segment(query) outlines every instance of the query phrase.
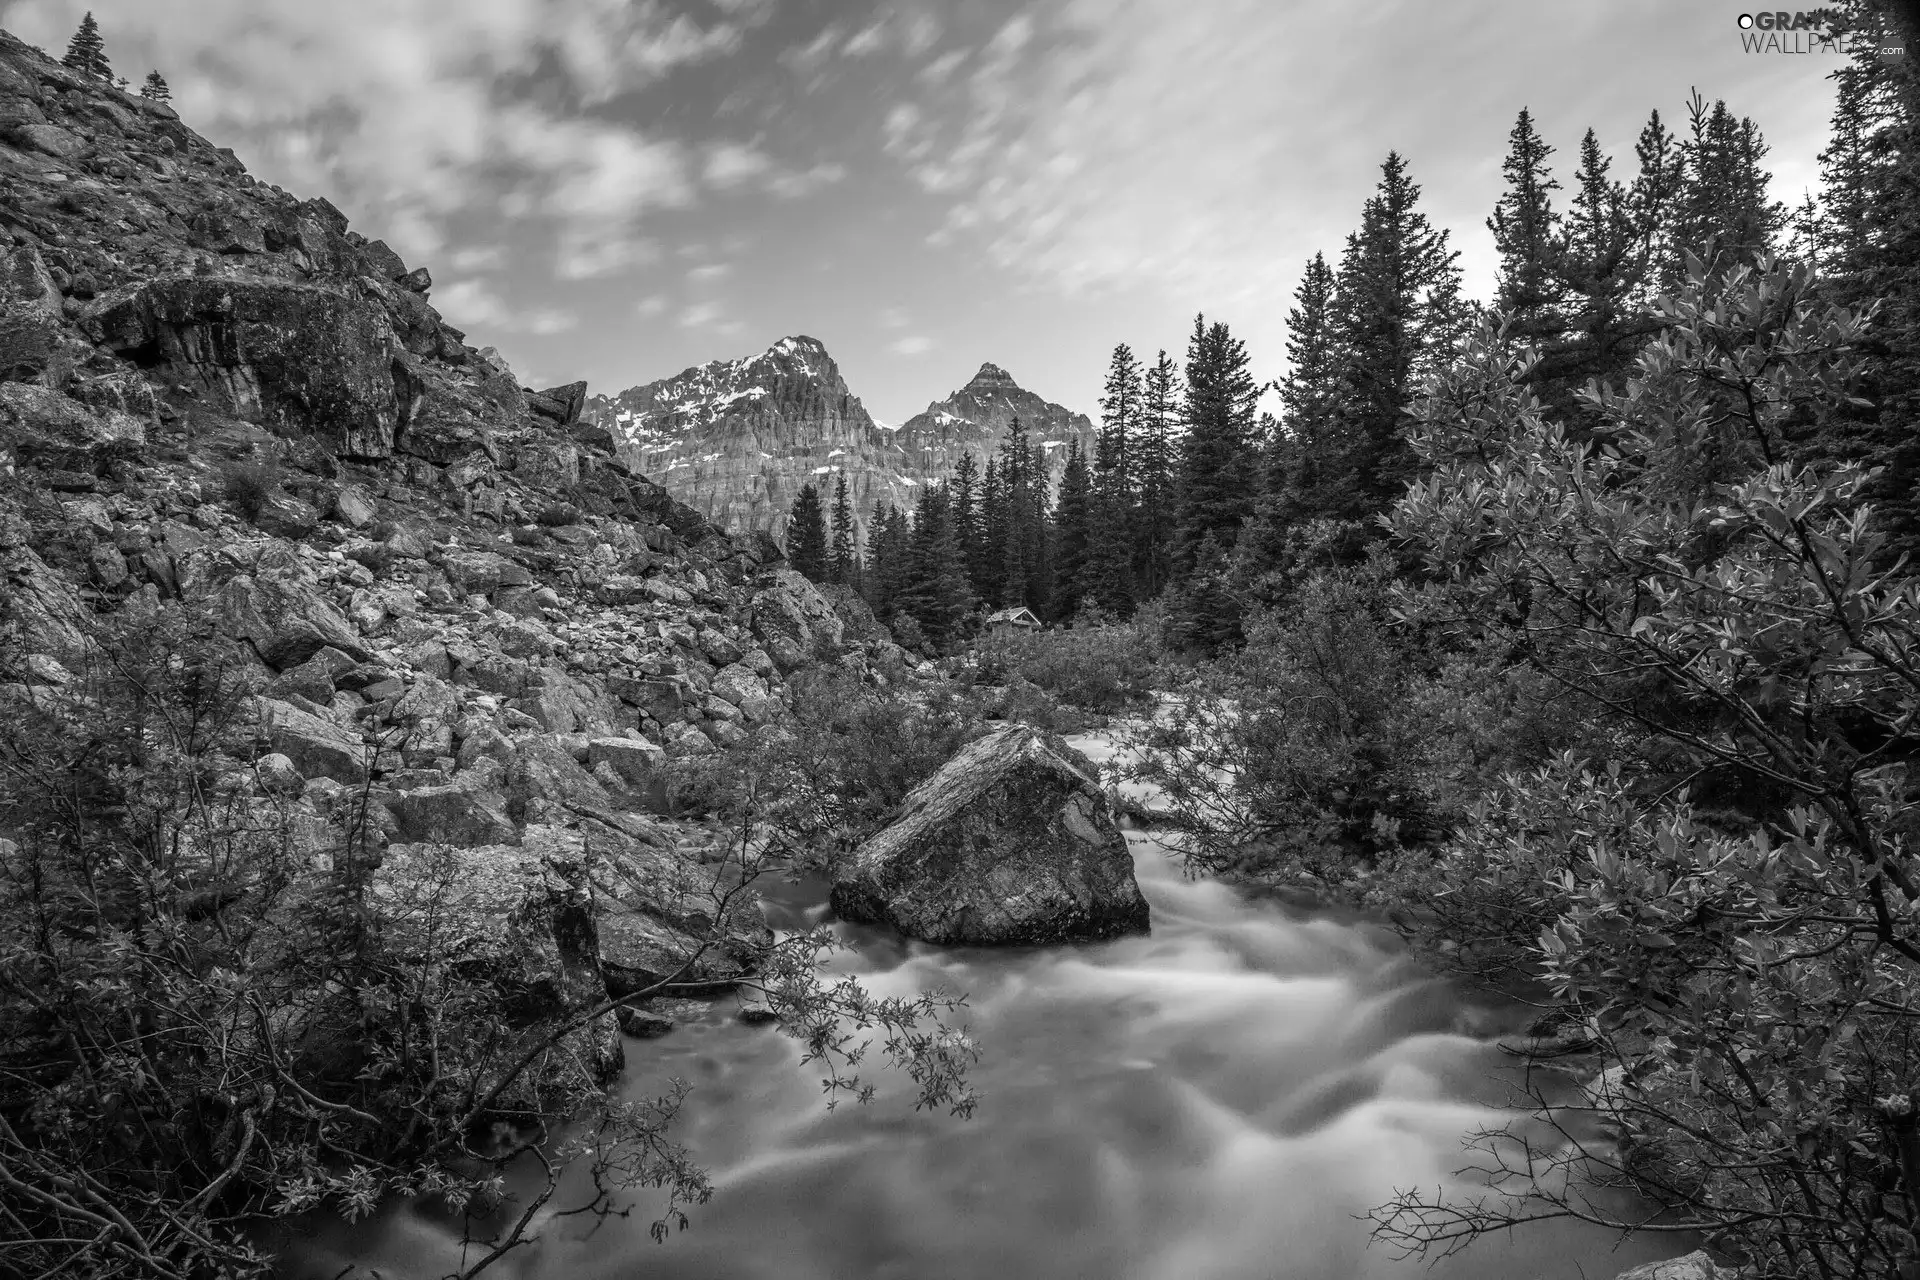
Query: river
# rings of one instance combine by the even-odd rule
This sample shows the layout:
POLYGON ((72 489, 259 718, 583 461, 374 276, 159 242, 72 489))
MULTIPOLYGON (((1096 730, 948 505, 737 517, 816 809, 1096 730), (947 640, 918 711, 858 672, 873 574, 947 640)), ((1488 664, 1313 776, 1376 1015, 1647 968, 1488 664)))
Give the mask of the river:
MULTIPOLYGON (((676 1132, 710 1171, 718 1191, 665 1245, 648 1239, 646 1205, 624 1221, 548 1220, 539 1242, 498 1262, 487 1275, 546 1280, 1164 1280, 1601 1280, 1639 1262, 1684 1251, 1671 1241, 1630 1241, 1578 1224, 1551 1224, 1485 1241, 1433 1268, 1370 1242, 1363 1214, 1402 1187, 1452 1185, 1464 1134, 1498 1120, 1511 1064, 1492 1039, 1521 1025, 1522 1014, 1468 998, 1421 969, 1384 928, 1361 921, 1249 902, 1222 884, 1186 880, 1153 834, 1135 831, 1128 836, 1153 918, 1152 935, 1093 945, 1009 951, 937 949, 855 929, 837 965, 887 995, 938 987, 969 993, 968 1023, 984 1054, 972 1077, 983 1100, 971 1120, 912 1111, 912 1084, 878 1073, 878 1099, 825 1112, 816 1069, 799 1069, 799 1047, 775 1030, 734 1021, 723 1004, 656 1041, 630 1042, 626 1091, 648 1097, 675 1075, 696 1086, 676 1132)), ((331 1277, 352 1259, 390 1279, 441 1276, 458 1256, 442 1228, 423 1215, 398 1211, 344 1239, 315 1240, 298 1274, 331 1277)), ((780 905, 789 926, 824 914, 823 894, 780 905)), ((1115 752, 1107 739, 1090 734, 1071 741, 1098 760, 1115 752)))

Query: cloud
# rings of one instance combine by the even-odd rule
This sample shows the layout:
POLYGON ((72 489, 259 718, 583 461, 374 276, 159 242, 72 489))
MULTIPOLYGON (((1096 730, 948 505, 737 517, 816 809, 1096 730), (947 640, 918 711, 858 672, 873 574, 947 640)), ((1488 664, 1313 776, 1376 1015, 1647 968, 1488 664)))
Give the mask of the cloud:
POLYGON ((907 327, 910 322, 910 318, 905 311, 897 307, 885 307, 878 313, 878 320, 882 326, 889 329, 898 329, 907 327))
MULTIPOLYGON (((122 66, 159 66, 169 78, 181 116, 204 134, 233 147, 260 177, 304 194, 325 194, 409 255, 433 254, 448 241, 450 224, 461 218, 462 239, 474 238, 476 221, 531 222, 534 234, 573 245, 562 258, 631 264, 644 258, 615 249, 649 214, 694 202, 696 161, 684 144, 651 127, 578 111, 655 83, 681 69, 729 55, 770 9, 740 4, 702 24, 660 0, 491 0, 457 5, 438 0, 90 0, 122 66)), ((58 49, 72 28, 79 6, 63 0, 24 0, 7 8, 7 27, 24 39, 58 49)), ((503 239, 502 227, 485 227, 476 233, 503 239)))
POLYGON ((692 330, 706 330, 725 336, 736 336, 746 330, 744 324, 726 315, 717 303, 705 301, 693 304, 683 311, 677 321, 681 328, 692 330))
POLYGON ((771 157, 753 146, 735 142, 721 142, 708 149, 702 177, 708 185, 724 190, 737 187, 766 174, 775 167, 771 157))
POLYGON ((698 284, 704 284, 720 280, 731 274, 733 269, 729 263, 703 263, 690 269, 687 274, 689 281, 698 284))
POLYGON ((463 280, 434 292, 434 306, 450 321, 461 329, 495 333, 550 335, 566 332, 578 327, 579 316, 559 308, 517 308, 508 303, 487 280, 475 278, 463 280))
POLYGON ((913 357, 925 354, 933 349, 934 344, 931 339, 921 335, 907 335, 893 341, 887 348, 893 354, 905 357, 913 357))
POLYGON ((634 308, 636 313, 644 317, 656 317, 664 313, 668 304, 666 298, 658 294, 644 296, 637 301, 634 308))

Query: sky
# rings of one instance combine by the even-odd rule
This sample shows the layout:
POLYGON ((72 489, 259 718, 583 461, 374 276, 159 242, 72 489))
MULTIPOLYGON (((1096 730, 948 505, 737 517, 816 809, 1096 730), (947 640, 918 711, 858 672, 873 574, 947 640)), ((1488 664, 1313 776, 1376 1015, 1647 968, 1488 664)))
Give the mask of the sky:
POLYGON ((989 360, 1044 397, 1092 414, 1114 344, 1181 355, 1196 312, 1231 325, 1263 380, 1284 372, 1285 317, 1303 265, 1318 250, 1335 262, 1390 149, 1404 155, 1430 217, 1451 231, 1472 295, 1489 294, 1494 258, 1486 226, 1513 117, 1529 107, 1567 177, 1588 126, 1630 178, 1632 141, 1652 109, 1679 127, 1692 88, 1755 119, 1769 143, 1776 195, 1791 204, 1816 186, 1836 56, 1746 52, 1734 0, 1616 0, 1572 6, 1524 0, 431 0, 0 0, 0 26, 58 56, 86 8, 98 17, 115 70, 137 82, 159 68, 186 123, 239 155, 255 175, 302 196, 324 196, 434 277, 433 304, 477 346, 496 346, 523 382, 538 388, 580 378, 608 394, 803 333, 822 340, 874 417, 896 424, 958 387, 989 360))

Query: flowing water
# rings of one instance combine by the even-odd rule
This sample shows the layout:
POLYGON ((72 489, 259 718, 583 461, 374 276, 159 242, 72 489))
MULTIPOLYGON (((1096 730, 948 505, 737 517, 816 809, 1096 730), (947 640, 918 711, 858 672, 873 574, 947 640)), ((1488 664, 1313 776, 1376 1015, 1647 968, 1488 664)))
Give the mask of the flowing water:
MULTIPOLYGON (((1362 1215, 1401 1188, 1452 1186, 1463 1134, 1499 1120, 1510 1063, 1491 1041, 1520 1017, 1469 999, 1427 974, 1378 926, 1248 902, 1224 885, 1187 881, 1153 835, 1130 832, 1139 879, 1153 911, 1152 935, 1084 946, 1008 951, 936 949, 853 928, 839 966, 886 995, 936 987, 969 993, 968 1022, 984 1053, 972 1079, 983 1100, 971 1120, 912 1111, 912 1083, 877 1072, 882 1094, 871 1104, 824 1111, 817 1069, 798 1068, 799 1047, 776 1031, 735 1022, 723 1004, 658 1041, 629 1043, 628 1093, 651 1097, 674 1075, 696 1086, 675 1132, 712 1174, 717 1194, 664 1246, 647 1238, 648 1204, 623 1221, 548 1220, 537 1243, 496 1263, 489 1276, 579 1280, 1344 1280, 1426 1275, 1437 1280, 1596 1279, 1679 1249, 1671 1242, 1643 1244, 1575 1224, 1541 1226, 1487 1241, 1431 1268, 1369 1241, 1362 1215)), ((350 1257, 392 1278, 444 1275, 459 1257, 444 1228, 427 1216, 403 1210, 344 1240, 315 1240, 300 1273, 332 1277, 350 1257)), ((1071 740, 1095 759, 1113 755, 1111 743, 1095 735, 1071 740)), ((816 918, 825 912, 818 895, 780 910, 816 918)))

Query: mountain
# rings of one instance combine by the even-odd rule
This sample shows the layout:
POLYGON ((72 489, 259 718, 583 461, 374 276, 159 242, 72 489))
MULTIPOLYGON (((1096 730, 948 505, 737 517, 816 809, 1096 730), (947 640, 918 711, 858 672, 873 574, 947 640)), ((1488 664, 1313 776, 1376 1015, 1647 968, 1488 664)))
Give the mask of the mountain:
POLYGON ((1095 428, 1087 416, 1054 404, 1019 386, 1005 370, 986 362, 967 384, 904 423, 894 437, 912 474, 949 475, 963 453, 972 452, 983 470, 987 458, 996 455, 1016 416, 1025 428, 1030 442, 1045 445, 1050 465, 1050 481, 1057 482, 1064 466, 1068 442, 1078 437, 1083 447, 1091 450, 1095 428))
POLYGON ((784 531, 787 512, 804 484, 813 480, 830 502, 835 476, 845 474, 861 536, 880 502, 910 507, 918 487, 947 478, 963 453, 972 451, 981 465, 998 449, 1016 414, 1028 428, 1031 440, 1047 443, 1054 481, 1063 467, 1067 441, 1075 437, 1090 445, 1094 428, 1088 419, 1020 387, 1006 371, 986 363, 967 384, 896 429, 876 422, 852 392, 823 344, 811 337, 793 335, 755 356, 694 366, 674 376, 609 396, 589 396, 582 417, 613 434, 627 463, 662 484, 673 497, 731 532, 784 531))

